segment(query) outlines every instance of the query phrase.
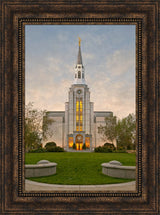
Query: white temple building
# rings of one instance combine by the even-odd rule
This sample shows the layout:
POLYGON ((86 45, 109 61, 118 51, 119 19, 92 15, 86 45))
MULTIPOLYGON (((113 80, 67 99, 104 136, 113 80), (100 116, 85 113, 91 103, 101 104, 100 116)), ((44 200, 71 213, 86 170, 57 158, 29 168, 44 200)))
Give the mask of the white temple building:
POLYGON ((98 132, 99 125, 105 126, 105 117, 113 115, 113 112, 107 111, 94 111, 94 103, 90 101, 90 92, 85 80, 85 69, 83 65, 82 59, 81 48, 81 41, 79 38, 79 47, 77 61, 75 68, 74 81, 69 89, 68 96, 68 102, 65 103, 65 111, 50 111, 46 113, 48 117, 53 119, 53 123, 49 127, 53 133, 53 135, 43 142, 43 146, 50 141, 54 141, 58 145, 64 148, 68 151, 73 150, 73 143, 76 147, 76 150, 82 150, 84 143, 88 150, 92 151, 96 147, 105 143, 102 137, 98 132))

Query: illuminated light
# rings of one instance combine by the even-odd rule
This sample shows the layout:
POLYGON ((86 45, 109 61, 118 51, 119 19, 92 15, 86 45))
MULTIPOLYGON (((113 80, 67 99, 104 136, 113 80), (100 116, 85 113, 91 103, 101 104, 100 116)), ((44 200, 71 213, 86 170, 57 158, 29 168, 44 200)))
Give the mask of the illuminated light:
POLYGON ((79 150, 79 144, 77 142, 76 146, 76 150, 79 150))
POLYGON ((78 127, 79 123, 79 101, 76 101, 76 131, 79 131, 79 125, 78 127))
POLYGON ((69 148, 72 148, 73 146, 73 137, 69 137, 69 148))
POLYGON ((87 148, 90 148, 90 137, 86 137, 85 139, 85 143, 87 148))
POLYGON ((82 131, 83 130, 82 125, 83 127, 83 114, 82 116, 83 110, 83 103, 81 99, 80 102, 77 98, 76 105, 76 131, 82 131))
POLYGON ((81 142, 79 145, 79 150, 82 150, 83 144, 81 142))

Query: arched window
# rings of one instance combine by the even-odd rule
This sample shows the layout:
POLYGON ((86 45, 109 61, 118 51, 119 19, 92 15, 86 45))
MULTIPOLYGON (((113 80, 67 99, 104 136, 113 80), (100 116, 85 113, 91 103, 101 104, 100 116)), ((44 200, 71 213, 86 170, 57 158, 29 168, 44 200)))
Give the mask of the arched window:
POLYGON ((82 72, 78 71, 78 79, 82 78, 81 77, 81 73, 82 72))
POLYGON ((82 73, 82 77, 84 80, 84 73, 82 73))

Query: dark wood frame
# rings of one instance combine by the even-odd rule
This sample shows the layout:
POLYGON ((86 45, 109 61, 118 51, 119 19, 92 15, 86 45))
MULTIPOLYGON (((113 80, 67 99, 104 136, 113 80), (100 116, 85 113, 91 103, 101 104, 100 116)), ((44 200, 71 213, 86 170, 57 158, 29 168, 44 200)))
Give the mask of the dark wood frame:
POLYGON ((30 0, 26 1, 20 0, 1 0, 1 39, 1 83, 0 87, 1 91, 1 120, 0 168, 1 172, 0 202, 0 214, 106 214, 160 214, 160 186, 158 182, 160 179, 158 172, 160 155, 160 149, 158 129, 159 123, 159 92, 158 94, 159 80, 158 72, 159 64, 159 23, 158 18, 160 9, 159 0, 147 0, 141 1, 135 0, 117 1, 104 0, 100 1, 92 0, 73 1, 53 0, 30 0), (137 132, 137 184, 135 192, 47 192, 26 192, 24 189, 24 143, 23 139, 24 131, 24 71, 24 24, 135 24, 137 30, 136 45, 137 49, 136 54, 136 98, 137 132))

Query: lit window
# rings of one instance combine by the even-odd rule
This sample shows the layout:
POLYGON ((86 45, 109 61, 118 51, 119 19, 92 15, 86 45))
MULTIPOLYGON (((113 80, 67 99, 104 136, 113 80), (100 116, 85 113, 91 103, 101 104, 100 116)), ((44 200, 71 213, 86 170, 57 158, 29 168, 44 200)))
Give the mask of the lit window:
POLYGON ((83 105, 82 100, 78 100, 77 98, 76 105, 76 131, 82 131, 83 129, 82 130, 83 122, 83 117, 82 113, 83 109, 83 105))

